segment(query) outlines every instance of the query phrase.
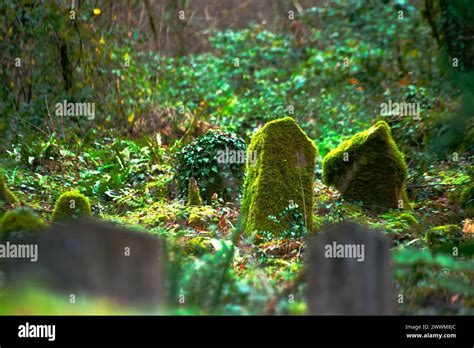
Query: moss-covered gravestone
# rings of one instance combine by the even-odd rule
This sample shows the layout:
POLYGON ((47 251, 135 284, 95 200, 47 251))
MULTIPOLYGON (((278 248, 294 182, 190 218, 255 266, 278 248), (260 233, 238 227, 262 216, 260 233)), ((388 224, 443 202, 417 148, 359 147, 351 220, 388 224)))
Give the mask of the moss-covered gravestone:
POLYGON ((55 207, 53 211, 52 219, 54 222, 58 222, 70 219, 75 219, 81 217, 86 218, 91 216, 91 208, 89 200, 86 196, 77 191, 70 191, 62 194, 57 201, 55 207))
POLYGON ((386 122, 380 121, 368 129, 355 135, 327 154, 323 160, 323 181, 326 185, 336 187, 345 200, 361 202, 368 207, 379 208, 398 208, 411 209, 405 190, 405 183, 408 174, 406 165, 402 154, 398 149, 392 137, 390 128, 386 122))
POLYGON ((32 210, 27 208, 17 208, 7 212, 0 221, 0 240, 8 238, 12 234, 17 233, 27 233, 35 231, 45 227, 45 224, 42 218, 32 210))
POLYGON ((254 135, 251 141, 248 158, 256 158, 255 162, 247 162, 247 173, 244 185, 244 195, 241 208, 242 216, 242 226, 248 235, 260 231, 268 231, 277 236, 291 225, 291 216, 287 216, 278 223, 268 217, 271 216, 278 216, 293 202, 298 205, 300 212, 303 216, 308 230, 312 230, 312 216, 313 198, 312 191, 315 160, 318 153, 314 144, 291 117, 286 117, 269 122, 254 135))

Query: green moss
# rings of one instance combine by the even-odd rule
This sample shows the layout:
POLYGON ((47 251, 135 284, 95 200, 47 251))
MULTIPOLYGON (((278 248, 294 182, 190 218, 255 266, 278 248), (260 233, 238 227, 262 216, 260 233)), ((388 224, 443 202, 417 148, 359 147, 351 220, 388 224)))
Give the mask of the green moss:
POLYGON ((405 190, 405 184, 408 174, 407 168, 402 154, 398 149, 392 137, 390 129, 387 123, 383 121, 379 121, 373 126, 366 130, 355 135, 350 139, 344 142, 325 156, 323 160, 323 181, 326 185, 335 187, 342 194, 343 198, 349 201, 356 201, 373 208, 399 208, 399 200, 403 202, 402 208, 411 209, 405 190))
POLYGON ((30 232, 41 228, 45 226, 45 224, 41 217, 32 210, 27 208, 18 208, 7 212, 3 217, 0 223, 0 239, 8 237, 11 233, 16 232, 30 232))
POLYGON ((202 237, 194 237, 188 241, 188 244, 185 250, 189 253, 196 255, 202 255, 208 252, 212 251, 212 245, 209 241, 209 240, 202 237))
POLYGON ((11 204, 15 204, 19 203, 19 201, 15 194, 8 188, 6 184, 6 180, 4 174, 0 173, 0 200, 6 203, 11 204))
POLYGON ((411 226, 418 226, 419 224, 418 220, 411 214, 409 213, 403 212, 405 213, 399 213, 401 214, 397 215, 397 218, 404 221, 410 225, 411 226))
POLYGON ((444 243, 453 244, 457 244, 461 241, 462 235, 461 228, 456 225, 450 224, 448 225, 438 226, 430 229, 426 232, 425 237, 425 241, 430 247, 434 246, 438 244, 446 244, 444 243))
POLYGON ((257 231, 268 231, 275 235, 279 235, 290 225, 292 221, 283 221, 276 223, 268 219, 269 216, 278 216, 292 201, 298 205, 305 216, 305 220, 308 231, 312 231, 313 191, 313 180, 315 160, 318 153, 314 144, 290 116, 269 122, 254 135, 248 150, 257 155, 247 157, 256 159, 256 163, 247 162, 246 167, 247 172, 244 184, 244 194, 241 210, 241 227, 249 234, 253 234, 257 231))
POLYGON ((194 207, 190 209, 190 212, 186 222, 190 227, 201 229, 205 229, 209 227, 213 218, 215 214, 215 210, 210 206, 202 206, 200 207, 194 207))
POLYGON ((203 204, 202 199, 200 193, 199 187, 197 182, 194 178, 190 178, 189 182, 188 191, 188 197, 187 206, 200 206, 203 204))
POLYGON ((459 217, 462 218, 466 217, 469 218, 474 215, 474 185, 468 184, 460 190, 455 190, 449 193, 448 196, 449 202, 453 204, 458 205, 460 209, 459 213, 459 217))
POLYGON ((71 219, 82 217, 91 217, 91 209, 89 199, 85 196, 77 191, 69 191, 71 192, 66 192, 61 195, 56 203, 53 213, 52 219, 56 222, 71 219))
POLYGON ((470 186, 463 188, 460 195, 460 202, 459 200, 460 206, 464 209, 468 209, 473 207, 474 205, 474 185, 470 185, 470 186))
POLYGON ((191 213, 187 221, 188 225, 194 228, 198 228, 203 229, 209 227, 209 222, 210 222, 208 218, 204 216, 201 216, 195 213, 191 213))
POLYGON ((474 216, 474 185, 469 185, 471 186, 466 187, 461 191, 460 198, 460 206, 463 210, 462 216, 466 217, 470 217, 474 216))
POLYGON ((163 223, 168 223, 171 219, 169 215, 165 213, 161 213, 156 216, 156 221, 163 223))
POLYGON ((201 256, 207 253, 212 251, 212 245, 209 239, 201 236, 198 236, 193 238, 178 238, 175 242, 181 253, 188 255, 201 256))

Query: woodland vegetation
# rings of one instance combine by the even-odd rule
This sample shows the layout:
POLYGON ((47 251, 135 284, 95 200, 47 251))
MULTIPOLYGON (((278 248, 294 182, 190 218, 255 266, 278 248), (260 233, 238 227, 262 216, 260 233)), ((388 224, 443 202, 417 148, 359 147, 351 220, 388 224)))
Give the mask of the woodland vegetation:
MULTIPOLYGON (((0 136, 0 240, 19 233, 38 233, 66 219, 88 216, 166 239, 169 253, 169 314, 307 314, 304 274, 306 240, 325 226, 342 221, 354 221, 390 236, 394 280, 400 314, 474 314, 474 195, 472 158, 474 146, 474 7, 470 0, 233 1, 146 0, 142 1, 6 1, 0 3, 0 136), (355 174, 348 171, 347 162, 363 159, 355 174), (303 196, 280 203, 296 192, 303 196), (254 161, 242 161, 244 152, 254 161)), ((69 307, 59 295, 37 287, 8 291, 0 278, 0 314, 105 314, 143 312, 101 299, 92 298, 69 307)))

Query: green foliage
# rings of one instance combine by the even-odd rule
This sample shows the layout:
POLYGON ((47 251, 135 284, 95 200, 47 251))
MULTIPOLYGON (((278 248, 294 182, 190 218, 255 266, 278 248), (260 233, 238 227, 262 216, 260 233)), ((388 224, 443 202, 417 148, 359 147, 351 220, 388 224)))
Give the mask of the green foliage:
POLYGON ((209 221, 208 217, 204 216, 201 216, 195 213, 191 213, 187 221, 188 225, 192 226, 192 227, 200 229, 204 229, 209 227, 209 221))
MULTIPOLYGON (((225 30, 199 31, 205 42, 202 52, 176 56, 167 56, 168 37, 148 35, 145 27, 132 27, 143 15, 140 3, 84 0, 76 4, 76 20, 69 20, 69 6, 53 1, 7 1, 0 3, 0 48, 2 52, 0 96, 0 152, 8 154, 0 159, 8 178, 8 184, 36 210, 49 211, 51 198, 75 187, 94 201, 94 214, 140 231, 168 238, 177 271, 170 284, 174 314, 261 314, 277 297, 276 314, 305 314, 305 283, 291 288, 296 302, 290 304, 284 295, 289 283, 299 276, 303 263, 304 238, 310 231, 304 215, 317 227, 351 219, 379 230, 392 239, 397 287, 404 296, 403 313, 414 314, 473 314, 473 243, 467 231, 460 240, 459 226, 472 231, 473 202, 472 175, 474 88, 472 66, 472 16, 470 1, 336 0, 303 9, 293 21, 276 21, 225 30), (245 141, 267 122, 291 115, 308 137, 317 141, 319 153, 325 155, 358 132, 363 132, 379 119, 380 104, 389 101, 419 103, 421 120, 405 117, 384 117, 401 152, 407 160, 410 179, 407 186, 415 211, 392 209, 381 213, 364 209, 364 200, 343 201, 337 191, 320 183, 328 174, 318 165, 303 175, 315 175, 314 189, 315 207, 308 207, 283 190, 301 193, 301 185, 278 173, 294 166, 283 161, 290 155, 278 148, 276 162, 271 164, 271 178, 266 201, 270 209, 254 220, 270 224, 257 233, 264 241, 254 246, 253 239, 227 240, 240 215, 252 209, 250 195, 244 198, 242 210, 223 201, 238 202, 243 164, 216 166, 216 151, 226 148, 246 151, 245 141), (54 116, 55 103, 64 101, 95 102, 96 119, 54 116), (190 177, 196 177, 206 205, 190 206, 179 203, 193 196, 189 191, 190 177), (218 126, 224 131, 211 131, 183 149, 182 143, 218 126), (459 256, 452 257, 440 251, 452 252, 453 243, 459 248, 459 256), (452 67, 452 57, 459 58, 459 67, 452 67), (93 14, 94 7, 101 7, 101 15, 93 14), (185 304, 178 303, 180 294, 185 295, 185 304), (21 68, 13 65, 20 56, 21 68), (224 180, 217 186, 214 176, 224 180), (438 44, 433 29, 440 35, 438 44), (119 14, 126 8, 129 16, 119 14), (401 9, 404 19, 397 18, 401 9)), ((24 301, 32 313, 53 314, 115 313, 115 304, 85 302, 75 309, 61 305, 61 300, 48 293, 30 294, 0 292, 0 309, 5 315, 24 310, 24 301)), ((395 154, 390 166, 379 158, 367 169, 390 170, 394 177, 383 174, 385 183, 402 188, 408 173, 397 152, 385 143, 395 154)), ((10 205, 0 203, 0 219, 29 214, 31 222, 13 228, 26 231, 38 221, 30 213, 6 212, 10 205)), ((169 25, 170 12, 165 3, 150 2, 152 10, 158 6, 164 9, 149 18, 160 16, 160 27, 169 25)), ((0 201, 18 202, 1 177, 0 201)), ((298 138, 291 135, 277 141, 284 145, 298 138)), ((257 170, 250 170, 247 176, 262 179, 257 170)), ((368 192, 377 192, 379 186, 367 183, 368 192)), ((305 197, 314 195, 305 187, 305 197)), ((374 146, 382 154, 378 141, 374 146)))
POLYGON ((198 207, 194 206, 189 208, 189 215, 187 219, 187 224, 199 230, 209 229, 211 222, 215 222, 214 219, 217 212, 216 210, 210 206, 204 206, 198 207))
POLYGON ((403 208, 410 208, 410 204, 407 199, 404 186, 408 175, 407 168, 402 154, 398 149, 392 137, 390 129, 387 123, 383 121, 379 121, 372 127, 355 135, 350 139, 344 142, 324 157, 323 162, 323 183, 336 187, 341 193, 343 197, 349 201, 359 201, 370 207, 395 208, 399 207, 399 200, 403 201, 403 208))
POLYGON ((43 228, 45 224, 42 218, 32 210, 28 208, 17 208, 7 212, 3 217, 0 222, 0 239, 5 239, 12 235, 12 233, 27 233, 43 228))
POLYGON ((424 239, 427 244, 431 247, 441 244, 459 244, 462 237, 461 229, 456 225, 450 225, 438 226, 430 229, 426 233, 424 239))
POLYGON ((244 159, 247 147, 244 141, 239 137, 234 134, 221 131, 211 130, 183 148, 176 155, 177 166, 176 176, 178 183, 178 187, 181 197, 188 197, 188 193, 190 178, 192 177, 196 179, 204 202, 210 204, 213 193, 216 193, 226 201, 233 201, 237 199, 241 191, 243 177, 244 163, 241 161, 228 161, 223 163, 219 163, 220 156, 227 151, 235 151, 239 154, 241 159, 244 159))
MULTIPOLYGON (((72 24, 70 19, 68 6, 55 2, 33 3, 29 2, 23 3, 8 2, 1 5, 1 10, 4 20, 0 25, 1 43, 1 49, 7 61, 15 61, 14 57, 21 57, 23 72, 20 78, 16 78, 16 71, 9 69, 1 69, 1 76, 4 81, 9 81, 0 87, 0 95, 2 100, 9 100, 9 103, 2 105, 2 114, 7 114, 7 119, 15 119, 20 114, 24 121, 24 116, 29 116, 21 127, 41 124, 46 104, 60 100, 73 99, 79 101, 92 99, 92 87, 84 85, 84 81, 90 81, 92 71, 96 69, 99 62, 96 58, 97 52, 94 48, 99 42, 101 35, 98 26, 87 24, 94 20, 92 10, 94 5, 92 1, 85 1, 80 12, 80 17, 72 24), (87 44, 89 48, 84 50, 82 36, 88 36, 87 44), (77 69, 77 57, 82 56, 82 69, 77 69), (28 49, 22 44, 29 41, 28 49), (20 93, 27 88, 28 93, 20 93), (83 54, 88 51, 92 53, 83 54)), ((98 85, 107 81, 103 77, 101 82, 97 81, 98 85)), ((48 106, 53 110, 54 103, 48 106)))
POLYGON ((91 209, 89 199, 78 191, 70 191, 62 194, 58 199, 55 206, 52 217, 53 221, 58 222, 70 219, 74 219, 82 217, 86 218, 91 216, 91 209))
POLYGON ((244 230, 251 235, 258 231, 270 231, 276 236, 286 229, 286 226, 290 224, 290 217, 287 216, 277 223, 268 219, 268 216, 275 216, 283 211, 291 200, 297 205, 305 216, 307 230, 312 231, 313 189, 312 191, 315 161, 318 153, 314 144, 291 117, 285 117, 268 123, 253 135, 249 149, 249 153, 255 152, 257 159, 255 164, 247 162, 247 172, 244 187, 244 195, 241 207, 242 225, 244 230))
POLYGON ((103 147, 96 143, 94 149, 84 156, 84 160, 93 162, 94 166, 92 170, 86 171, 81 175, 81 184, 89 188, 87 194, 105 194, 109 196, 116 196, 118 191, 122 190, 128 184, 138 184, 150 179, 152 173, 163 169, 155 164, 163 155, 162 150, 155 140, 148 138, 133 140, 119 139, 107 139, 103 147))
POLYGON ((6 184, 5 176, 4 174, 0 172, 0 200, 8 204, 17 204, 19 201, 15 194, 8 188, 6 184))
POLYGON ((404 301, 401 307, 401 313, 410 313, 414 310, 418 313, 426 314, 439 313, 447 314, 450 313, 469 313, 469 309, 463 308, 463 304, 469 306, 469 301, 474 295, 474 291, 472 286, 472 282, 474 275, 474 266, 472 261, 460 259, 444 253, 434 253, 428 250, 404 249, 393 253, 394 273, 396 282, 400 292, 404 294, 404 298, 415 299, 410 301, 404 301), (460 302, 451 306, 443 306, 447 298, 451 298, 451 296, 461 297, 460 302), (428 302, 423 300, 427 298, 431 300, 428 302))
MULTIPOLYGON (((304 238, 308 235, 308 230, 306 226, 304 216, 301 211, 298 205, 290 201, 290 204, 281 212, 276 216, 270 215, 268 218, 270 221, 278 225, 281 225, 286 222, 287 225, 280 226, 283 230, 277 239, 299 239, 304 238)), ((261 235, 261 239, 266 242, 270 241, 275 240, 274 234, 270 231, 261 231, 259 234, 261 235)))
POLYGON ((419 224, 418 220, 410 213, 405 212, 398 214, 398 218, 404 221, 410 225, 411 226, 415 226, 419 225, 419 224))
POLYGON ((462 208, 469 209, 473 209, 474 205, 474 185, 469 185, 469 186, 462 189, 460 196, 460 205, 462 208))
POLYGON ((421 219, 417 213, 395 210, 390 210, 376 216, 382 221, 371 221, 370 225, 375 228, 381 230, 389 235, 392 240, 394 245, 397 245, 410 242, 414 243, 413 239, 417 244, 424 227, 420 221, 421 219))
POLYGON ((183 247, 183 250, 189 255, 197 255, 202 256, 207 253, 212 251, 212 245, 208 238, 203 238, 205 237, 197 236, 199 237, 195 237, 188 240, 183 247))
POLYGON ((448 197, 452 203, 457 205, 461 210, 460 215, 463 216, 470 217, 474 215, 474 185, 470 181, 466 183, 459 184, 460 190, 457 186, 452 192, 451 191, 448 197))
POLYGON ((425 141, 428 143, 428 149, 437 155, 442 158, 455 152, 460 153, 471 153, 474 149, 474 122, 472 116, 474 109, 474 77, 474 71, 462 74, 454 74, 452 85, 454 90, 461 90, 462 96, 456 109, 448 113, 442 113, 438 118, 433 120, 428 126, 428 136, 425 141))
POLYGON ((176 307, 184 307, 192 313, 208 313, 218 309, 216 307, 218 303, 221 311, 222 307, 223 298, 235 284, 234 271, 232 267, 232 259, 234 255, 234 247, 232 241, 228 240, 218 240, 206 241, 201 237, 197 237, 189 240, 186 246, 172 241, 170 245, 170 262, 168 266, 169 270, 170 303, 176 304, 176 307), (182 250, 187 250, 192 255, 198 255, 198 258, 183 253, 182 250), (211 245, 215 252, 209 252, 211 245))

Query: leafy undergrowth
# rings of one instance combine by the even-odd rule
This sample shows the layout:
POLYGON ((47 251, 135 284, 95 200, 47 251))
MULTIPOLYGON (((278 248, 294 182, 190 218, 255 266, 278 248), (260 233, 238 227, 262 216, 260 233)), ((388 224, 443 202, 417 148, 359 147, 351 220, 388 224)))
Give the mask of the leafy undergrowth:
MULTIPOLYGON (((169 57, 156 50, 151 36, 128 23, 139 22, 144 10, 136 2, 136 20, 101 22, 120 13, 120 5, 103 6, 103 16, 93 14, 98 3, 86 0, 81 21, 72 28, 65 8, 54 2, 36 2, 33 6, 8 1, 5 25, 0 26, 7 65, 21 52, 27 69, 2 69, 4 83, 0 89, 0 167, 6 170, 7 184, 20 199, 19 206, 31 207, 50 223, 54 204, 64 191, 77 190, 91 200, 92 216, 165 238, 169 247, 168 314, 307 314, 304 273, 306 239, 329 224, 350 220, 381 231, 391 239, 398 313, 474 314, 473 289, 474 220, 472 170, 472 74, 461 66, 455 68, 446 56, 458 57, 451 35, 441 35, 450 44, 436 42, 424 2, 386 1, 332 1, 301 10, 293 23, 283 22, 279 31, 275 25, 253 24, 238 30, 206 30, 208 52, 169 57), (239 204, 226 204, 217 197, 203 207, 188 207, 178 192, 176 154, 209 128, 235 132, 248 144, 252 134, 267 121, 291 115, 317 146, 321 156, 382 117, 390 125, 396 144, 403 153, 410 173, 406 189, 414 211, 391 210, 376 213, 359 204, 345 202, 334 189, 322 185, 320 161, 315 171, 314 196, 314 231, 307 231, 290 204, 280 215, 268 217, 277 221, 286 213, 295 218, 277 240, 264 231, 253 239, 239 233, 239 204), (97 118, 54 117, 45 111, 61 100, 90 101, 97 106, 97 118), (386 101, 419 103, 419 118, 377 114, 386 101), (77 62, 69 73, 50 36, 60 33, 70 61, 77 62), (61 75, 72 84, 69 89, 49 84, 61 75), (76 30, 86 39, 78 45, 76 30), (124 69, 123 59, 131 65, 124 69)), ((34 289, 27 293, 0 292, 0 313, 140 313, 93 300, 76 309, 42 290, 34 289)), ((471 23, 468 11, 456 9, 455 14, 439 13, 441 27, 464 14, 464 23, 471 23)), ((204 160, 195 164, 202 180, 215 169, 204 160)), ((0 204, 0 217, 14 206, 0 204)), ((468 29, 452 36, 466 37, 468 29)), ((191 172, 180 175, 188 181, 191 172)))
MULTIPOLYGON (((454 195, 461 188, 469 184, 469 176, 459 168, 466 168, 458 163, 441 163, 417 178, 416 187, 410 191, 415 207, 414 211, 393 210, 377 213, 366 210, 363 206, 343 201, 338 192, 325 186, 317 179, 314 184, 315 206, 314 212, 315 231, 308 233, 296 224, 279 238, 255 240, 238 233, 239 206, 217 200, 211 205, 189 207, 172 195, 172 176, 168 170, 172 162, 161 161, 159 165, 145 159, 134 161, 127 157, 126 165, 135 168, 139 163, 151 171, 138 171, 125 178, 121 189, 113 187, 113 169, 116 164, 106 159, 84 160, 93 148, 83 152, 72 167, 73 155, 57 158, 65 164, 60 172, 46 175, 44 166, 37 166, 34 171, 25 170, 25 166, 7 166, 8 184, 18 195, 23 204, 34 208, 49 222, 54 199, 66 188, 79 189, 91 198, 94 215, 108 221, 129 227, 142 233, 152 233, 167 239, 170 252, 169 307, 165 310, 151 310, 143 311, 96 299, 83 300, 79 306, 72 306, 57 295, 48 296, 45 290, 29 289, 22 301, 18 301, 18 293, 2 292, 2 303, 9 303, 2 309, 4 313, 63 314, 145 314, 151 312, 165 314, 307 314, 305 291, 304 271, 306 239, 328 224, 351 220, 380 231, 391 238, 397 296, 401 298, 398 309, 399 313, 456 314, 474 314, 473 291, 474 268, 472 260, 474 252, 473 224, 454 195), (452 236, 435 232, 447 225, 458 229, 459 233, 452 236), (179 295, 185 295, 186 303, 179 303, 179 295)), ((148 152, 141 147, 128 143, 135 151, 136 156, 148 152)), ((130 169, 123 170, 118 163, 121 173, 134 171, 130 169)))

